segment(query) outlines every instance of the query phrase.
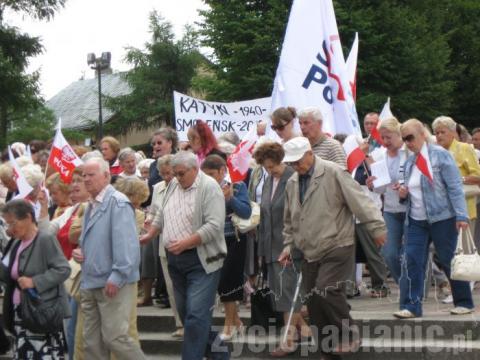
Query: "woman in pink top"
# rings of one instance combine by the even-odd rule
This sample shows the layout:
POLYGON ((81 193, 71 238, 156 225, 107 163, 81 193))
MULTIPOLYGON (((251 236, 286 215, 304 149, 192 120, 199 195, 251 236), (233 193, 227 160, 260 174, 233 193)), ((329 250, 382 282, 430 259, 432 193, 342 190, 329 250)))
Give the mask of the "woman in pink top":
POLYGON ((3 318, 6 328, 15 336, 14 349, 14 359, 65 359, 66 345, 62 329, 49 333, 33 333, 23 325, 20 309, 21 300, 24 295, 47 300, 54 298, 61 302, 64 314, 69 315, 69 308, 66 294, 63 284, 70 274, 70 267, 54 235, 38 230, 33 207, 29 202, 20 199, 10 201, 2 210, 2 214, 8 227, 8 231, 13 240, 9 243, 2 261, 0 273, 2 279, 7 285, 3 305, 3 318))

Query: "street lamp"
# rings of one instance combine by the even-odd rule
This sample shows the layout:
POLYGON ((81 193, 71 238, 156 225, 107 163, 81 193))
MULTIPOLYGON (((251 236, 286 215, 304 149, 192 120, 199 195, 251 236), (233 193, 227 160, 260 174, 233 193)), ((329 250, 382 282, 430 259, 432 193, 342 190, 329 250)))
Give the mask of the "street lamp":
POLYGON ((101 74, 102 70, 108 69, 110 67, 111 59, 111 52, 103 52, 101 57, 97 58, 94 53, 89 53, 87 56, 87 63, 93 70, 97 71, 98 85, 99 114, 98 142, 103 138, 103 122, 102 111, 101 88, 101 74))

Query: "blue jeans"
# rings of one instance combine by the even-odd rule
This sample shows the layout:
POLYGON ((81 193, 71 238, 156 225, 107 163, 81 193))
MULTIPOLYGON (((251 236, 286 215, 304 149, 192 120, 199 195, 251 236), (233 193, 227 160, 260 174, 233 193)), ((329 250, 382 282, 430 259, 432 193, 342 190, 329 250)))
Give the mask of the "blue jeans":
POLYGON ((207 275, 199 259, 196 248, 176 255, 167 252, 168 266, 174 289, 174 295, 178 312, 184 326, 184 337, 182 347, 182 360, 203 360, 210 334, 212 330, 211 326, 214 304, 220 276, 220 269, 207 275))
POLYGON ((384 212, 384 218, 387 228, 387 239, 381 250, 381 253, 390 272, 397 285, 401 276, 401 267, 403 243, 402 243, 405 231, 405 219, 406 213, 403 212, 399 213, 384 212))
POLYGON ((430 241, 433 241, 440 265, 450 281, 454 305, 469 308, 474 307, 469 283, 464 281, 456 281, 450 279, 450 266, 456 247, 457 240, 456 219, 452 218, 430 224, 426 221, 419 221, 409 218, 407 228, 407 235, 405 245, 406 267, 406 271, 400 279, 400 310, 406 309, 418 316, 422 316, 422 310, 423 288, 430 241))

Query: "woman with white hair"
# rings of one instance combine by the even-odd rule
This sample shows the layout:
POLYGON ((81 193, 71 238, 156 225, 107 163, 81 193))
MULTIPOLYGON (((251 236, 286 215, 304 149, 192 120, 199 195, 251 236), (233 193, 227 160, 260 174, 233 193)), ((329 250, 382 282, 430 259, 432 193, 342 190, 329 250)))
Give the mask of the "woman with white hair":
POLYGON ((141 179, 148 181, 149 179, 150 170, 151 164, 155 162, 155 159, 146 158, 148 159, 144 159, 139 162, 137 167, 140 174, 141 179))
POLYGON ((5 198, 5 202, 8 202, 18 194, 18 188, 14 176, 13 168, 10 162, 6 162, 0 165, 0 180, 4 187, 8 190, 5 198))
POLYGON ((140 174, 137 169, 137 160, 136 153, 132 148, 127 147, 120 150, 118 157, 119 162, 120 166, 123 170, 119 175, 119 177, 130 179, 140 179, 140 174))
MULTIPOLYGON (((466 185, 480 185, 480 167, 474 149, 468 144, 457 141, 457 124, 451 117, 441 116, 435 119, 432 125, 433 131, 436 137, 437 143, 452 154, 462 177, 463 183, 466 185)), ((473 235, 475 232, 475 222, 477 217, 476 200, 476 196, 466 196, 467 207, 470 223, 470 229, 473 235)))
POLYGON ((44 179, 44 175, 40 166, 36 164, 29 164, 22 167, 21 170, 23 173, 27 182, 33 189, 28 195, 25 199, 29 201, 32 205, 34 209, 35 213, 36 219, 39 219, 41 209, 41 205, 39 201, 39 197, 42 192, 41 190, 44 179))

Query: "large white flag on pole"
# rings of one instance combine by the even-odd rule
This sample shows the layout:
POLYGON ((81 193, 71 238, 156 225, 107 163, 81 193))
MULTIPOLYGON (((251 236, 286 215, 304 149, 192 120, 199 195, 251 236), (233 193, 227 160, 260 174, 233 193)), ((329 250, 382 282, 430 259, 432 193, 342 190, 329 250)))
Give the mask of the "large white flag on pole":
POLYGON ((351 89, 346 72, 346 67, 337 27, 332 0, 294 0, 291 11, 276 75, 272 97, 272 113, 277 107, 288 106, 293 106, 300 109, 310 106, 315 106, 320 108, 324 117, 323 131, 332 133, 361 134, 351 89))

